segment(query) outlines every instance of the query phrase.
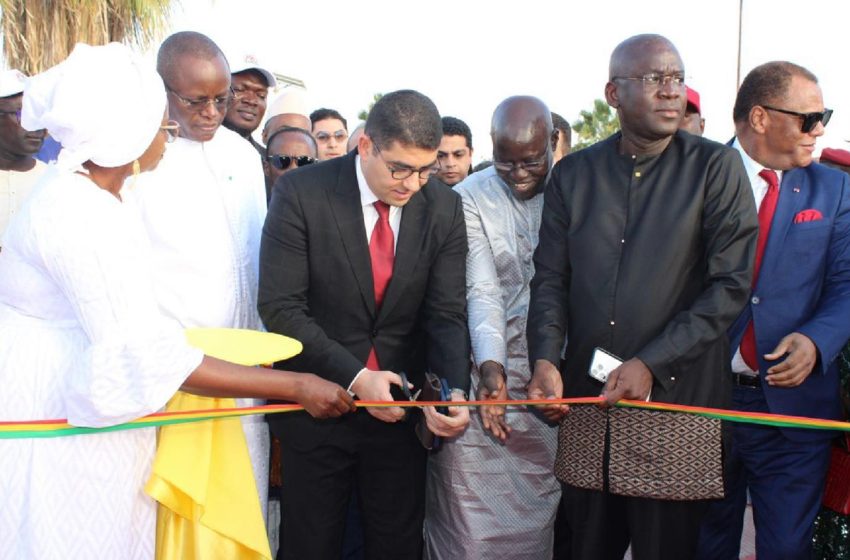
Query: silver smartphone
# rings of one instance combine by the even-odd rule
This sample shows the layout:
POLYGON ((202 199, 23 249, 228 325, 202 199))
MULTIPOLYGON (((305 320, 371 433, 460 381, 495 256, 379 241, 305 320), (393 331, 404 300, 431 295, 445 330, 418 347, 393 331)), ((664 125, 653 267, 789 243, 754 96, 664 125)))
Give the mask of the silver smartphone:
POLYGON ((603 383, 607 383, 608 375, 615 369, 623 363, 622 359, 601 348, 597 347, 594 350, 588 374, 593 378, 603 383))

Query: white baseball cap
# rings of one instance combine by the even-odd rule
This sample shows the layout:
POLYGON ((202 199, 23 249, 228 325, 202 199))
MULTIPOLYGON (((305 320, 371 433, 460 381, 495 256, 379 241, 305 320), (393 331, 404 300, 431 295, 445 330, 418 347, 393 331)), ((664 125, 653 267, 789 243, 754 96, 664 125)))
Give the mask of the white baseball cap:
POLYGON ((0 98, 7 97, 23 93, 27 78, 22 72, 16 69, 11 69, 0 72, 0 98))
POLYGON ((255 70, 261 73, 265 78, 269 88, 276 86, 276 80, 273 73, 263 67, 256 56, 252 54, 247 54, 243 53, 232 57, 228 57, 228 62, 230 66, 231 74, 239 73, 248 70, 255 70))

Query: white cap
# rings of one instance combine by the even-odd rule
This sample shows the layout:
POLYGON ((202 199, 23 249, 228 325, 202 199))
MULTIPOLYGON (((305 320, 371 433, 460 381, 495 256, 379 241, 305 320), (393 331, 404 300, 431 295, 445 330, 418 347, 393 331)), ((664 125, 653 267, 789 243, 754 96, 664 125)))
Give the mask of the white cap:
POLYGON ((281 114, 300 114, 309 117, 308 103, 306 97, 306 92, 303 88, 297 87, 289 87, 269 104, 266 113, 266 120, 281 114))
POLYGON ((232 54, 227 58, 232 75, 238 73, 248 70, 256 70, 264 76, 267 82, 267 87, 275 87, 277 83, 273 73, 261 66, 257 57, 252 54, 242 54, 236 55, 232 54))
POLYGON ((23 93, 28 78, 20 71, 16 69, 11 69, 0 72, 0 98, 7 97, 23 93))

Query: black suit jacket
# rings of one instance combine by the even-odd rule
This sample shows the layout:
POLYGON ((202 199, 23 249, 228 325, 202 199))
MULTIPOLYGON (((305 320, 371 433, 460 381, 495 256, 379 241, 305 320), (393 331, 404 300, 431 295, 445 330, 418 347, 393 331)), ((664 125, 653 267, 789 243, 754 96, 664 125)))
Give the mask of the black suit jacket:
POLYGON ((300 355, 279 365, 284 369, 313 373, 347 387, 364 366, 373 344, 382 368, 396 372, 404 371, 417 387, 421 387, 425 368, 448 379, 453 388, 469 389, 469 343, 466 318, 465 275, 467 240, 460 196, 432 178, 403 208, 397 243, 393 274, 380 309, 376 309, 370 257, 355 169, 355 151, 347 155, 290 172, 279 179, 274 188, 261 242, 258 308, 267 330, 299 339, 305 347, 300 355))

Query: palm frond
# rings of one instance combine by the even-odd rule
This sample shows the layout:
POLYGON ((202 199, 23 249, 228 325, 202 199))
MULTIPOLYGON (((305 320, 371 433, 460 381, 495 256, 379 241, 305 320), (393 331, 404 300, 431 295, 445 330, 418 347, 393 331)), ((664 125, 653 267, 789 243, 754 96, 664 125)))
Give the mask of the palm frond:
POLYGON ((30 75, 46 70, 65 59, 78 41, 98 45, 114 41, 135 45, 143 49, 160 39, 167 26, 167 20, 171 6, 171 0, 1 0, 3 45, 8 67, 17 68, 30 75))

